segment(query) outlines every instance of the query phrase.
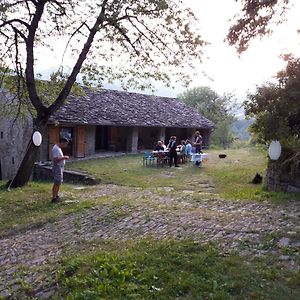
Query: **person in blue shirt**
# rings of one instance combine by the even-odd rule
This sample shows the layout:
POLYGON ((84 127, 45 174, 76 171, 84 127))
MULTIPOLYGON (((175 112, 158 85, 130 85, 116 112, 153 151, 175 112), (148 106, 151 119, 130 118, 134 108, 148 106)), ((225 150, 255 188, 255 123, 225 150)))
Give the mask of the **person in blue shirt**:
POLYGON ((190 141, 188 140, 186 140, 185 150, 185 154, 187 158, 190 158, 192 154, 192 145, 190 141))

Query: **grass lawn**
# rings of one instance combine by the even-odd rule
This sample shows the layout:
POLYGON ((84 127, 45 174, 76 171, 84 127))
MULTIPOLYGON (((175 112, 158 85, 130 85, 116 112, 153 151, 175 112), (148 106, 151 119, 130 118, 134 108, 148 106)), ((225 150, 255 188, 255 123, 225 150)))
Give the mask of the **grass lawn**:
MULTIPOLYGON (((175 193, 184 190, 193 190, 199 188, 199 183, 213 184, 224 199, 243 199, 259 201, 267 199, 282 201, 293 199, 300 200, 300 195, 281 193, 267 192, 263 190, 262 185, 254 185, 249 183, 257 171, 264 176, 267 161, 265 152, 255 148, 245 148, 222 151, 228 155, 225 159, 218 159, 219 150, 209 150, 210 160, 200 168, 196 167, 189 163, 185 164, 180 168, 171 168, 143 167, 141 155, 132 155, 121 157, 75 162, 67 164, 67 168, 86 171, 100 179, 103 184, 107 183, 144 188, 169 187, 173 188, 175 193)), ((0 235, 4 233, 14 231, 27 226, 38 226, 48 221, 53 221, 63 214, 80 211, 106 201, 110 201, 111 197, 89 197, 89 192, 93 191, 96 187, 88 187, 83 190, 75 190, 73 185, 63 184, 62 189, 65 200, 79 200, 78 203, 54 205, 50 202, 52 183, 37 183, 31 182, 26 187, 15 189, 10 192, 0 189, 0 235)))
POLYGON ((9 192, 3 189, 0 189, 0 236, 5 235, 9 233, 16 232, 21 229, 33 226, 42 226, 45 222, 54 221, 59 217, 64 214, 72 213, 76 212, 80 213, 82 210, 104 202, 108 200, 108 197, 89 198, 88 193, 95 188, 93 187, 88 187, 84 190, 76 190, 73 185, 64 184, 62 188, 65 200, 74 201, 72 204, 62 203, 58 205, 51 204, 51 195, 52 183, 44 183, 30 182, 26 187, 14 189, 9 192))
MULTIPOLYGON (((56 271, 56 282, 58 290, 52 299, 213 299, 288 299, 300 299, 300 272, 288 268, 271 254, 260 257, 243 257, 234 252, 225 252, 213 244, 203 245, 196 241, 188 240, 155 240, 145 238, 141 240, 116 241, 112 240, 94 240, 92 248, 87 244, 78 246, 61 257, 62 265, 56 271)), ((75 213, 79 214, 84 210, 114 202, 112 208, 118 220, 118 206, 130 206, 126 192, 146 190, 158 197, 169 191, 157 187, 170 188, 170 193, 174 193, 184 201, 189 194, 184 192, 199 190, 201 185, 205 188, 212 187, 222 198, 237 201, 247 200, 254 201, 270 200, 275 201, 300 200, 300 195, 291 195, 283 193, 273 193, 264 191, 261 185, 253 185, 249 183, 257 172, 264 175, 267 161, 266 155, 262 150, 254 148, 224 150, 227 155, 226 159, 218 159, 219 150, 209 150, 210 160, 199 168, 188 163, 179 168, 169 168, 143 167, 141 155, 137 155, 69 163, 66 168, 86 171, 101 179, 101 185, 79 189, 72 185, 63 184, 64 200, 72 201, 58 204, 51 204, 51 183, 30 183, 25 187, 10 191, 0 190, 0 235, 5 235, 35 226, 41 226, 49 221, 53 222, 66 214, 75 213), (116 193, 101 193, 104 189, 116 191, 116 193)), ((32 299, 21 291, 19 299, 32 299)), ((147 204, 155 205, 149 197, 147 204)), ((141 201, 131 196, 130 201, 141 201)))
POLYGON ((171 168, 142 167, 142 155, 132 155, 124 157, 111 158, 99 160, 76 162, 68 164, 68 168, 86 171, 100 179, 105 183, 109 183, 146 188, 165 186, 172 187, 176 190, 182 190, 190 188, 197 188, 199 182, 209 182, 215 185, 222 198, 229 199, 236 199, 259 200, 272 199, 277 200, 300 199, 300 195, 292 195, 284 193, 277 193, 263 191, 262 185, 254 185, 250 183, 257 172, 264 176, 267 164, 267 157, 265 152, 259 148, 249 147, 250 148, 232 149, 223 151, 217 150, 208 150, 210 158, 208 163, 204 163, 203 167, 199 168, 194 166, 190 163, 184 164, 181 169, 171 168), (218 153, 226 153, 227 157, 223 160, 218 157, 218 153))
POLYGON ((115 245, 114 246, 107 244, 105 249, 91 253, 77 256, 65 261, 58 274, 59 291, 55 299, 194 299, 241 299, 297 300, 300 296, 300 273, 285 270, 270 258, 246 260, 234 253, 220 254, 216 247, 209 245, 204 246, 195 241, 175 241, 171 240, 161 241, 144 240, 139 242, 115 245))

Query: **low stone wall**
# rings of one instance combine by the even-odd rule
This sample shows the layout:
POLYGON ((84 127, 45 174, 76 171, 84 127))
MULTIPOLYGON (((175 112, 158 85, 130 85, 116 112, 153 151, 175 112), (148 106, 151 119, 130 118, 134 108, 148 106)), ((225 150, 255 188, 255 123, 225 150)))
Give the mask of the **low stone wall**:
POLYGON ((287 151, 285 150, 278 161, 269 161, 265 179, 264 184, 265 189, 271 191, 279 191, 295 193, 300 193, 300 164, 296 162, 292 159, 298 153, 291 151, 287 151))
MULTIPOLYGON (((77 172, 76 171, 64 170, 64 182, 76 184, 93 185, 99 184, 101 181, 85 173, 77 172)), ((33 180, 36 181, 52 181, 53 179, 52 172, 52 168, 51 166, 39 163, 36 163, 34 167, 33 176, 33 180)))

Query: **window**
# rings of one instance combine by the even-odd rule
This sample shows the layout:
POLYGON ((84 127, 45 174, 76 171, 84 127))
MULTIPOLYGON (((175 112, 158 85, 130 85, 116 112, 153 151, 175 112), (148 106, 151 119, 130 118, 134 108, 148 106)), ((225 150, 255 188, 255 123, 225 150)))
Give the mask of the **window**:
POLYGON ((14 166, 15 162, 14 157, 12 157, 12 163, 14 166))
POLYGON ((0 134, 1 139, 5 138, 4 137, 4 134, 2 130, 0 134))

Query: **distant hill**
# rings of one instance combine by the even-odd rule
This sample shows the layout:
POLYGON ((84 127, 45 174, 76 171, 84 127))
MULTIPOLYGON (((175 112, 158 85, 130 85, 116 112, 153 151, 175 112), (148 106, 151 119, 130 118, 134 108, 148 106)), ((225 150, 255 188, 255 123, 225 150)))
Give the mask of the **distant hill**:
POLYGON ((240 119, 232 123, 231 129, 234 135, 240 139, 245 141, 249 140, 250 136, 248 131, 248 127, 255 121, 253 119, 249 120, 244 119, 240 119))

